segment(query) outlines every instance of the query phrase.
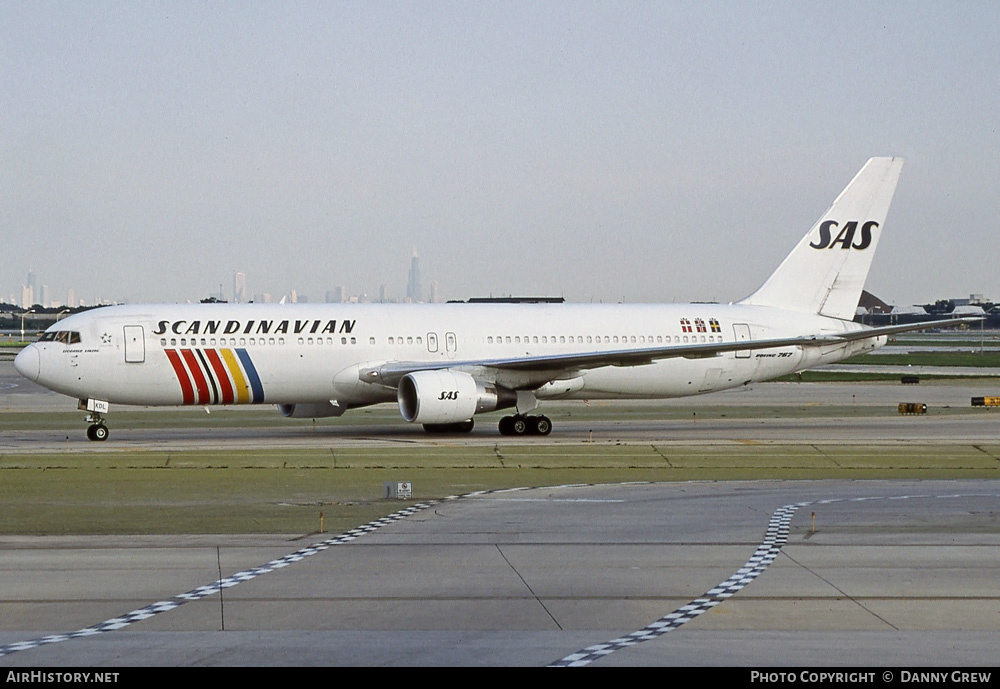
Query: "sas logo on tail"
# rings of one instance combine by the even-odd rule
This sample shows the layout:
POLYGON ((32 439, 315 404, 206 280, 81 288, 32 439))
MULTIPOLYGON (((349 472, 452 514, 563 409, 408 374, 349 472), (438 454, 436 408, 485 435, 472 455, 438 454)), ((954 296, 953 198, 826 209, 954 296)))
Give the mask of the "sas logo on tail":
POLYGON ((849 221, 841 228, 835 238, 831 239, 832 231, 838 229, 838 222, 829 220, 822 223, 819 228, 820 234, 818 243, 810 243, 809 246, 815 249, 831 249, 838 245, 843 249, 854 249, 863 250, 868 248, 872 240, 872 230, 878 227, 878 223, 874 221, 868 221, 861 226, 861 236, 858 242, 854 243, 855 234, 860 224, 856 221, 849 221))

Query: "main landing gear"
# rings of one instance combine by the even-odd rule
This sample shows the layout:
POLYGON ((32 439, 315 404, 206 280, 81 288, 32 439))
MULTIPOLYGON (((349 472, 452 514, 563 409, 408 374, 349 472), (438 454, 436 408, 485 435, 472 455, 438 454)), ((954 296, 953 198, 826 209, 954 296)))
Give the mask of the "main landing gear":
POLYGON ((528 416, 519 414, 517 415, 502 417, 498 424, 498 428, 501 435, 517 436, 530 435, 538 435, 545 436, 549 435, 552 429, 552 424, 549 418, 543 415, 537 416, 528 416))

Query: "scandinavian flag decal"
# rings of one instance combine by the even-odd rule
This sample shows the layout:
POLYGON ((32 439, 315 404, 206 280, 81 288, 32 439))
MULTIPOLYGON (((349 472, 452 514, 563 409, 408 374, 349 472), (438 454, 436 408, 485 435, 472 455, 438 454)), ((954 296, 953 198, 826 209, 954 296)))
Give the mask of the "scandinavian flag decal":
POLYGON ((264 402, 264 392, 259 376, 246 349, 165 349, 166 354, 181 388, 183 405, 234 404, 259 404, 264 402))

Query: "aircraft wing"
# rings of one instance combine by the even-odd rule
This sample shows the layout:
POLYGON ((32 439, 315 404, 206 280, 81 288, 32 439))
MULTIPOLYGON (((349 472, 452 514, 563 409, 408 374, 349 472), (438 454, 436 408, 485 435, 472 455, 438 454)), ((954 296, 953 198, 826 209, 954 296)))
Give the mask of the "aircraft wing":
POLYGON ((914 323, 891 326, 885 326, 847 333, 835 337, 841 341, 850 341, 872 337, 943 327, 949 327, 959 324, 969 324, 982 322, 985 317, 973 316, 914 323))
POLYGON ((636 348, 562 354, 530 355, 508 358, 422 362, 394 361, 360 371, 360 378, 366 382, 392 386, 396 386, 404 375, 417 371, 477 367, 526 372, 553 372, 553 379, 564 377, 571 372, 608 366, 638 366, 669 358, 710 358, 729 352, 767 349, 792 346, 819 346, 836 344, 905 332, 982 321, 978 316, 873 328, 834 334, 716 343, 685 344, 651 348, 636 348))

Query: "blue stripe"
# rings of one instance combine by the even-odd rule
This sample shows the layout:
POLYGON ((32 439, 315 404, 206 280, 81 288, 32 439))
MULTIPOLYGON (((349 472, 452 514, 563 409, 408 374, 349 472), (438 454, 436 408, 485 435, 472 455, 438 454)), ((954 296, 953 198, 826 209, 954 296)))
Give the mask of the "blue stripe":
POLYGON ((252 403, 259 404, 264 402, 264 394, 262 384, 257 372, 246 350, 247 349, 235 349, 236 352, 242 364, 249 381, 253 395, 252 403))

